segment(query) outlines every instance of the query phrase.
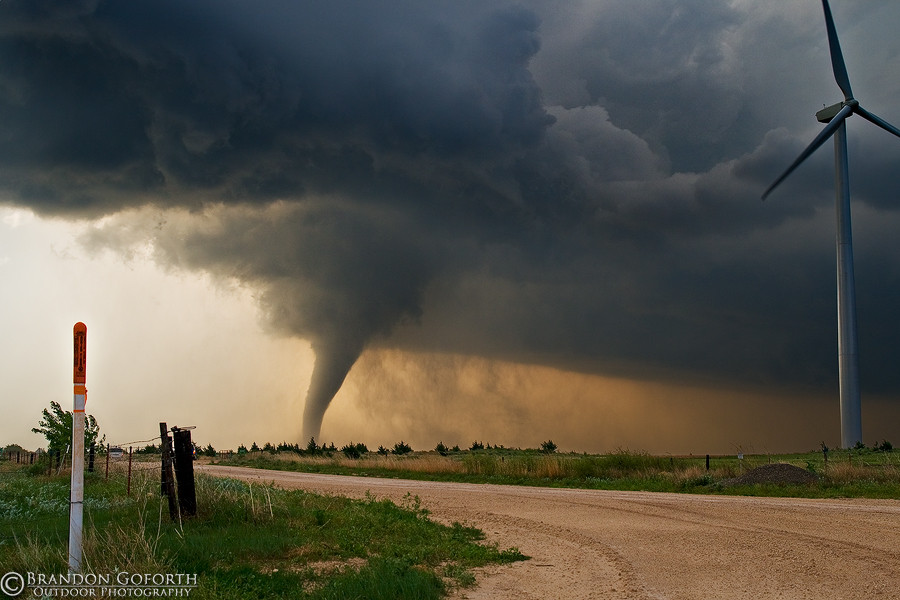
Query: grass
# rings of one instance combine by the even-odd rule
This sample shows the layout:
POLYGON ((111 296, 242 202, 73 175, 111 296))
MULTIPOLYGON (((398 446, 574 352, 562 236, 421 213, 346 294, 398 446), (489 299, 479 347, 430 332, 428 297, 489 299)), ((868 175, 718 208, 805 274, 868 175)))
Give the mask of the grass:
POLYGON ((828 462, 820 452, 780 455, 756 455, 712 457, 707 471, 704 456, 658 456, 621 449, 607 455, 567 454, 547 454, 532 450, 505 449, 462 451, 443 456, 435 452, 417 452, 401 456, 369 454, 359 459, 349 459, 338 453, 331 456, 303 456, 290 452, 274 453, 258 452, 217 460, 218 464, 318 473, 461 482, 620 490, 823 498, 840 497, 900 498, 900 452, 879 452, 868 449, 830 452, 828 462), (732 485, 728 481, 753 468, 768 463, 789 463, 819 475, 819 483, 806 485, 766 484, 732 485))
MULTIPOLYGON (((173 524, 168 517, 167 503, 159 495, 158 466, 146 462, 133 481, 131 496, 126 496, 123 475, 114 471, 107 482, 101 474, 88 474, 85 489, 84 573, 198 573, 198 587, 190 593, 192 598, 236 599, 240 598, 367 599, 441 598, 452 587, 472 585, 472 567, 526 559, 515 549, 502 550, 484 542, 480 530, 455 523, 450 527, 431 521, 416 497, 408 497, 399 505, 372 497, 356 500, 199 475, 195 479, 199 515, 173 524)), ((67 569, 68 503, 68 475, 48 476, 40 469, 0 467, 0 562, 8 572, 65 573, 67 569)))

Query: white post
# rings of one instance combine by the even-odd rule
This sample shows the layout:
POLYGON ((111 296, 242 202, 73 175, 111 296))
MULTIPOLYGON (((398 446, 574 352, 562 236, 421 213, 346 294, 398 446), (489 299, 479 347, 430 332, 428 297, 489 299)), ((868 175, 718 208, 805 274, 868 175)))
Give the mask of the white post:
POLYGON ((70 573, 80 573, 82 564, 82 541, 84 478, 84 420, 86 400, 86 326, 80 322, 74 326, 74 404, 72 442, 72 459, 70 507, 69 550, 68 564, 70 573))

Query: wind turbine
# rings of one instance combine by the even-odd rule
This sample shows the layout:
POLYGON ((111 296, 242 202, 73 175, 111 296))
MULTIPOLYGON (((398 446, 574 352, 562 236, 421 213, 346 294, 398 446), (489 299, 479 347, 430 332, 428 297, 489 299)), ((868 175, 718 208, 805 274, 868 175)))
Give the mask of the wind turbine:
POLYGON ((804 161, 830 137, 834 135, 837 232, 838 342, 841 420, 841 446, 848 449, 862 440, 861 414, 858 367, 858 351, 854 273, 853 266, 847 145, 845 120, 854 113, 900 138, 900 130, 863 108, 853 96, 850 83, 828 1, 822 0, 833 71, 836 83, 845 96, 845 100, 816 112, 817 119, 827 125, 789 167, 763 194, 763 200, 804 161))

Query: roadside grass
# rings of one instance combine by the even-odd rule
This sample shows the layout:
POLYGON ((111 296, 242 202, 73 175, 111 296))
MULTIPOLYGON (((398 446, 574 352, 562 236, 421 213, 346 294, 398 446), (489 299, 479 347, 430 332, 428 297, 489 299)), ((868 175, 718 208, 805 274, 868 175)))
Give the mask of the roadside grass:
POLYGON ((821 498, 843 497, 900 498, 900 452, 882 452, 869 449, 830 451, 827 463, 822 452, 771 455, 713 456, 707 471, 705 456, 661 456, 621 449, 604 455, 542 453, 534 450, 503 449, 462 451, 443 456, 435 452, 415 452, 402 456, 370 454, 353 460, 335 452, 332 456, 304 456, 291 452, 257 452, 232 456, 213 461, 217 464, 303 472, 425 480, 614 490, 821 498), (771 463, 787 463, 819 475, 818 484, 770 484, 736 485, 729 481, 756 467, 771 463))
MULTIPOLYGON (((367 598, 378 599, 439 598, 454 587, 473 584, 472 567, 527 559, 514 548, 503 550, 484 542, 481 531, 456 523, 448 527, 430 520, 416 497, 407 497, 400 505, 370 496, 362 500, 320 495, 198 474, 196 480, 198 515, 175 524, 169 520, 167 502, 159 496, 158 466, 154 470, 148 467, 135 473, 131 496, 126 496, 123 477, 113 472, 107 482, 101 473, 87 474, 85 489, 84 573, 173 573, 198 574, 197 586, 190 597, 205 599, 274 598, 326 599, 367 598)), ((0 563, 10 572, 66 573, 67 569, 68 509, 68 476, 33 475, 26 469, 0 470, 0 563)))

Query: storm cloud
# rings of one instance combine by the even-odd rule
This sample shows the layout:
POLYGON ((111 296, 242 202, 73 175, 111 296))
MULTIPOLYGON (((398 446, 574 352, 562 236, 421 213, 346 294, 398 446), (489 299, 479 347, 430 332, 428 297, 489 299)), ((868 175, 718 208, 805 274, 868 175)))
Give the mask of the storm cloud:
MULTIPOLYGON (((0 187, 4 200, 48 216, 102 220, 86 243, 123 249, 150 242, 159 263, 240 281, 259 290, 260 308, 273 331, 310 340, 318 359, 306 403, 304 435, 317 435, 327 406, 364 348, 378 346, 494 357, 595 373, 648 378, 832 388, 836 385, 832 162, 824 149, 765 204, 759 194, 818 130, 812 112, 839 97, 830 74, 819 3, 745 5, 740 2, 380 2, 98 1, 70 2, 5 0, 0 7, 0 187)), ((900 262, 897 243, 900 143, 851 119, 863 390, 900 395, 900 376, 889 360, 900 338, 894 306, 900 291, 900 262)), ((900 43, 880 25, 899 15, 895 7, 864 7, 854 15, 834 7, 852 78, 865 105, 892 122, 900 121, 897 98, 900 43), (863 62, 875 53, 879 69, 863 62)))

